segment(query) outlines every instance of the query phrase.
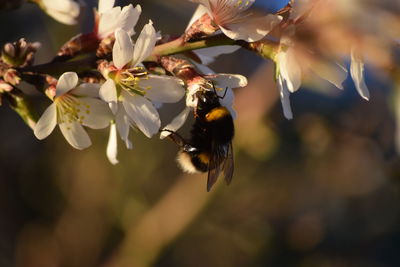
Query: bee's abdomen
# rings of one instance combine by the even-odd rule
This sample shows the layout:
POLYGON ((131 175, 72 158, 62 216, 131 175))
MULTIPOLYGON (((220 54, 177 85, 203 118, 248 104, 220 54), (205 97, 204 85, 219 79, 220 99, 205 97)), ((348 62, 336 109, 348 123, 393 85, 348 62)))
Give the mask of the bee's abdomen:
POLYGON ((205 120, 211 125, 212 137, 214 141, 220 144, 225 144, 230 143, 232 139, 234 134, 234 126, 233 119, 230 113, 226 107, 221 106, 213 109, 205 115, 205 120))

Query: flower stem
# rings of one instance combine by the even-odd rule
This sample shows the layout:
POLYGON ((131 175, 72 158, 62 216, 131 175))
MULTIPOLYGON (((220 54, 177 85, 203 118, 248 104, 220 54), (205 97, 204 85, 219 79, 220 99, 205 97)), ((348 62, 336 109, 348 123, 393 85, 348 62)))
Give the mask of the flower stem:
POLYGON ((145 61, 158 61, 160 57, 183 53, 199 49, 217 46, 233 45, 237 45, 247 49, 248 50, 255 52, 265 58, 273 59, 275 55, 277 44, 271 41, 264 41, 266 40, 250 43, 239 40, 233 40, 229 38, 223 34, 219 34, 208 38, 192 42, 184 42, 182 37, 176 39, 170 42, 166 43, 156 46, 152 53, 145 61))

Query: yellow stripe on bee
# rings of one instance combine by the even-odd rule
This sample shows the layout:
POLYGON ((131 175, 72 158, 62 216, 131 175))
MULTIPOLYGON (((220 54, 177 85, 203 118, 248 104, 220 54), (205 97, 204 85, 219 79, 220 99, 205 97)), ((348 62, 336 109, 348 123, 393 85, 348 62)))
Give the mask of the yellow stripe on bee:
POLYGON ((207 113, 205 117, 206 121, 210 122, 213 121, 217 120, 226 116, 230 114, 230 112, 226 109, 228 108, 222 107, 218 107, 213 109, 208 113, 207 113))
POLYGON ((199 155, 198 153, 198 157, 201 162, 205 164, 209 164, 210 159, 210 155, 207 153, 200 153, 199 155))

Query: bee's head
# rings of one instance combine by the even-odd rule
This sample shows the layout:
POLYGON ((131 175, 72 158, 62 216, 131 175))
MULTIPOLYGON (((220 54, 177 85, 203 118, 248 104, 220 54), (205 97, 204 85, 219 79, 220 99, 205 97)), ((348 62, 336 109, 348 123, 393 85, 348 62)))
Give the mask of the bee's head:
POLYGON ((215 105, 219 105, 219 99, 215 92, 214 91, 206 90, 198 90, 200 91, 196 92, 196 96, 201 103, 204 104, 215 105))

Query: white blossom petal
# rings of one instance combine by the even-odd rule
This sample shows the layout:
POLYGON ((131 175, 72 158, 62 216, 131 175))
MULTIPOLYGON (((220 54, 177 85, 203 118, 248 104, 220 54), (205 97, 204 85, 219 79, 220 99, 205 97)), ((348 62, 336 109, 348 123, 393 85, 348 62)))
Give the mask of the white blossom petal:
POLYGON ((121 7, 118 6, 111 9, 104 12, 104 13, 100 14, 100 16, 97 33, 98 38, 103 39, 114 32, 118 28, 119 18, 119 17, 121 13, 121 7))
POLYGON ((125 30, 130 36, 134 34, 134 27, 138 20, 141 13, 141 8, 138 4, 134 9, 131 4, 122 8, 118 6, 111 9, 102 14, 101 13, 98 29, 98 38, 103 39, 115 32, 119 28, 125 30))
POLYGON ((233 23, 224 25, 220 25, 220 28, 223 33, 230 38, 236 40, 244 40, 248 42, 253 42, 258 41, 263 38, 278 24, 279 24, 282 19, 281 17, 269 14, 269 15, 262 17, 249 17, 240 21, 240 23, 233 23))
POLYGON ((107 81, 101 86, 99 94, 101 99, 108 103, 111 110, 113 114, 116 114, 118 106, 117 103, 117 90, 114 81, 111 79, 107 79, 107 81))
POLYGON ((188 30, 193 23, 195 22, 204 15, 204 14, 209 12, 209 11, 205 5, 200 4, 196 9, 191 18, 187 26, 186 30, 188 30))
POLYGON ((78 75, 74 72, 67 72, 63 74, 62 74, 59 79, 56 86, 56 95, 54 96, 58 97, 62 95, 75 88, 78 83, 78 75))
POLYGON ((77 19, 79 15, 80 11, 80 7, 79 4, 74 1, 70 0, 42 0, 43 6, 44 4, 45 11, 47 14, 56 20, 62 23, 69 25, 73 25, 77 23, 77 19))
POLYGON ((187 107, 179 114, 167 125, 163 128, 163 131, 161 131, 160 138, 161 139, 163 139, 171 134, 171 132, 170 131, 175 132, 182 127, 186 120, 191 110, 191 108, 187 107), (168 130, 168 131, 164 131, 164 130, 168 130))
POLYGON ((104 13, 109 10, 110 10, 114 7, 115 1, 116 0, 99 0, 98 5, 98 12, 100 13, 104 13))
POLYGON ((148 75, 147 79, 140 79, 137 85, 141 88, 146 89, 145 97, 153 101, 164 103, 173 103, 177 102, 184 96, 185 92, 183 85, 181 80, 174 77, 168 76, 148 75))
POLYGON ((159 129, 161 124, 158 112, 150 101, 143 97, 138 95, 130 95, 129 93, 122 91, 123 101, 123 105, 126 112, 130 118, 136 125, 146 136, 150 138, 157 133, 159 129))
POLYGON ((225 89, 226 87, 235 88, 247 86, 248 82, 246 77, 242 75, 234 74, 217 74, 213 75, 209 75, 205 76, 206 78, 211 80, 215 82, 215 85, 221 87, 225 89))
POLYGON ((113 62, 115 66, 119 69, 121 69, 132 60, 133 52, 133 44, 131 39, 127 32, 121 29, 117 29, 119 30, 116 30, 115 35, 116 40, 113 47, 113 62))
POLYGON ((364 63, 361 58, 356 52, 354 48, 352 48, 351 52, 351 56, 350 73, 355 85, 357 90, 361 97, 365 99, 365 100, 369 100, 370 96, 369 91, 364 79, 364 63))
POLYGON ((110 126, 110 130, 108 142, 106 152, 107 158, 109 159, 110 163, 114 165, 120 162, 118 161, 117 157, 118 149, 117 136, 117 132, 115 123, 112 123, 110 126))
POLYGON ((98 99, 92 98, 80 98, 80 100, 82 107, 81 111, 79 113, 83 125, 89 127, 93 129, 101 129, 106 128, 109 124, 112 118, 110 110, 106 103, 98 99))
POLYGON ((91 83, 82 83, 70 92, 71 94, 79 96, 88 97, 99 97, 99 92, 100 86, 99 84, 91 83))
POLYGON ((220 104, 228 109, 233 119, 235 119, 237 115, 235 110, 233 109, 234 95, 233 90, 229 87, 228 87, 224 89, 226 90, 218 90, 217 93, 220 98, 220 104))
POLYGON ((34 135, 40 140, 41 140, 47 137, 54 129, 57 123, 57 112, 56 103, 52 103, 45 111, 40 118, 35 127, 34 131, 34 135))
POLYGON ((152 24, 152 21, 148 21, 150 22, 144 26, 137 40, 134 49, 132 66, 136 66, 149 56, 150 56, 154 48, 157 38, 155 30, 152 24))
POLYGON ((242 47, 233 45, 231 46, 227 45, 223 45, 223 46, 204 48, 193 51, 200 59, 202 64, 209 64, 213 62, 214 62, 215 58, 223 54, 230 54, 236 51, 242 47))
POLYGON ((135 9, 130 3, 130 5, 123 7, 121 13, 119 17, 119 22, 118 27, 124 30, 131 36, 135 33, 134 28, 138 21, 142 10, 140 5, 136 5, 135 9))
POLYGON ((300 88, 301 82, 301 67, 297 61, 292 47, 288 47, 284 50, 281 50, 277 55, 277 59, 279 68, 279 72, 283 80, 285 80, 287 87, 290 92, 295 92, 300 88))
POLYGON ((126 113, 121 103, 119 103, 118 111, 115 118, 117 130, 122 140, 125 142, 127 149, 132 149, 132 144, 130 140, 129 139, 129 133, 131 125, 130 122, 129 118, 126 113))
POLYGON ((282 77, 280 74, 278 77, 278 86, 280 93, 281 102, 285 118, 288 119, 292 119, 293 117, 293 115, 290 103, 290 93, 287 87, 286 82, 282 77))
POLYGON ((90 146, 91 145, 91 141, 88 135, 80 123, 79 123, 75 121, 71 123, 60 123, 59 126, 62 133, 69 144, 73 147, 80 150, 84 149, 90 146))
POLYGON ((334 64, 327 62, 319 62, 316 64, 312 64, 309 66, 317 75, 331 83, 340 89, 344 89, 342 84, 347 77, 348 74, 346 69, 341 66, 338 64, 334 63, 334 64))

